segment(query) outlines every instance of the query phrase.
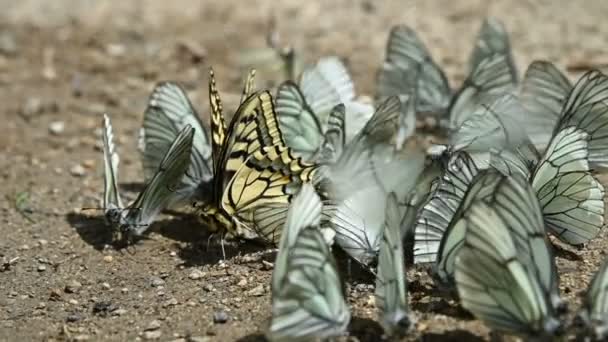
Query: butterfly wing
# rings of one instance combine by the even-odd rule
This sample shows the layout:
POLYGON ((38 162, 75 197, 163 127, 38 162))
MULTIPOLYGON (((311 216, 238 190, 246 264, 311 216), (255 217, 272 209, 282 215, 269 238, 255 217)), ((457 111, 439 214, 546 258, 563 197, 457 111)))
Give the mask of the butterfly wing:
POLYGON ((180 132, 167 152, 159 165, 156 173, 148 183, 136 199, 123 214, 121 221, 121 225, 129 234, 140 235, 148 228, 160 211, 182 198, 183 194, 179 192, 179 184, 190 164, 190 158, 194 134, 194 128, 187 124, 180 132))
POLYGON ((551 232, 565 242, 576 245, 586 243, 598 234, 604 223, 604 187, 591 175, 588 160, 588 134, 575 127, 568 127, 558 132, 552 139, 532 178, 532 184, 536 191, 539 199, 547 227, 551 232))
POLYGON ((429 52, 413 30, 408 27, 401 25, 393 27, 390 33, 387 45, 386 58, 378 77, 381 84, 391 84, 408 87, 401 91, 409 92, 409 88, 417 88, 417 101, 416 105, 417 111, 424 112, 443 113, 449 104, 451 93, 448 81, 444 73, 431 57, 429 52), (411 84, 405 79, 401 78, 403 74, 416 73, 416 82, 411 84))
POLYGON ((446 231, 475 176, 479 172, 474 162, 466 152, 460 152, 452 157, 444 173, 441 178, 437 180, 437 184, 430 197, 423 206, 418 216, 414 230, 415 234, 414 241, 414 263, 420 263, 435 262, 441 241, 446 231))
POLYGON ((608 334, 608 295, 607 291, 608 287, 608 262, 604 260, 598 271, 594 276, 583 299, 582 309, 579 314, 585 324, 587 329, 595 335, 596 340, 603 340, 608 334))
POLYGON ((287 145, 306 160, 311 160, 321 145, 323 140, 323 129, 316 114, 310 106, 300 89, 298 85, 291 81, 287 81, 280 86, 277 92, 276 107, 277 117, 287 145))
POLYGON ((591 164, 602 167, 608 166, 608 125, 608 77, 597 70, 593 70, 586 73, 579 79, 565 101, 561 112, 560 119, 554 130, 554 133, 561 131, 564 127, 574 126, 586 132, 589 136, 588 148, 589 152, 589 160, 591 164))
POLYGON ((471 54, 470 61, 470 70, 474 70, 484 59, 496 54, 502 55, 506 58, 513 80, 517 83, 517 70, 514 63, 508 34, 502 22, 495 18, 486 18, 483 23, 477 37, 474 49, 471 54))
POLYGON ((109 224, 113 224, 117 222, 119 214, 123 207, 119 192, 117 177, 118 172, 119 156, 115 150, 115 146, 113 142, 113 131, 109 117, 105 113, 102 122, 103 130, 102 135, 104 166, 104 186, 103 207, 105 211, 106 222, 109 224))
POLYGON ((156 172, 167 151, 179 133, 187 124, 195 128, 190 166, 182 182, 182 192, 205 197, 211 194, 195 194, 201 183, 209 183, 213 176, 213 166, 211 144, 210 139, 197 113, 188 98, 186 93, 178 84, 171 82, 162 82, 156 85, 150 97, 147 108, 144 114, 144 122, 143 126, 145 146, 143 154, 144 173, 146 182, 150 180, 156 172))
POLYGON ((512 92, 515 88, 516 81, 511 72, 508 60, 503 54, 495 54, 484 59, 476 66, 464 82, 461 88, 452 99, 449 109, 449 126, 451 130, 456 130, 460 128, 466 120, 472 116, 478 106, 491 103, 496 98, 512 92))
POLYGON ((555 65, 547 61, 534 61, 527 69, 522 82, 519 94, 522 104, 526 110, 517 118, 521 122, 525 122, 525 128, 533 143, 540 149, 544 149, 551 138, 552 131, 559 119, 562 107, 568 95, 572 88, 572 85, 566 77, 559 70, 555 65))
POLYGON ((240 103, 242 103, 254 92, 255 84, 255 77, 256 73, 255 69, 251 69, 247 75, 242 92, 240 103))
POLYGON ((507 223, 489 205, 478 201, 473 204, 466 214, 466 238, 455 264, 455 278, 459 296, 463 307, 494 329, 515 334, 522 334, 534 337, 544 337, 553 335, 559 327, 559 322, 554 316, 551 304, 538 278, 531 276, 523 262, 519 257, 519 251, 509 231, 507 223))
POLYGON ((390 336, 407 331, 412 322, 410 316, 408 308, 404 261, 404 254, 401 231, 401 224, 402 216, 398 203, 397 196, 392 192, 387 199, 385 217, 383 238, 380 245, 378 266, 375 292, 376 304, 380 312, 382 325, 388 335, 390 336))
POLYGON ((209 74, 209 99, 211 110, 210 124, 211 130, 211 139, 213 162, 213 166, 215 183, 217 184, 221 171, 224 146, 227 134, 227 131, 223 111, 223 107, 215 79, 215 75, 213 69, 210 69, 209 74))
POLYGON ((328 119, 327 129, 323 137, 323 141, 315 159, 320 163, 334 163, 342 154, 345 144, 345 108, 343 104, 338 104, 331 112, 328 119))
POLYGON ((279 259, 283 254, 287 254, 284 269, 278 271, 278 275, 284 274, 280 279, 273 279, 273 284, 280 284, 273 287, 272 312, 271 324, 267 336, 271 341, 282 340, 289 340, 322 339, 338 336, 344 333, 350 320, 350 314, 342 291, 341 284, 334 259, 318 227, 309 227, 301 230, 292 246, 279 251, 279 259))

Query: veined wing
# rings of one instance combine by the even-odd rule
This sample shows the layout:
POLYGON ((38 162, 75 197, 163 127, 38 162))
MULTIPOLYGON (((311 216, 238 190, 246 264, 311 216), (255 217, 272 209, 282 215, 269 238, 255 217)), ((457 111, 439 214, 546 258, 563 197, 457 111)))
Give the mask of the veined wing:
POLYGON ((555 335, 561 324, 557 318, 539 279, 528 272, 525 263, 519 256, 520 252, 517 247, 508 228, 508 224, 490 206, 477 200, 468 211, 465 217, 467 227, 465 241, 456 259, 455 270, 455 280, 461 302, 464 307, 493 329, 534 338, 549 338, 555 335))
POLYGON ((227 133, 223 111, 223 107, 216 83, 213 69, 210 69, 209 74, 209 99, 211 110, 211 134, 214 177, 215 183, 217 184, 219 176, 221 172, 223 152, 227 133))
POLYGON ((310 106, 301 91, 298 85, 291 81, 287 81, 279 87, 277 92, 276 105, 276 112, 283 135, 287 145, 306 160, 311 160, 321 145, 323 140, 323 128, 316 114, 310 106))
MULTIPOLYGON (((143 127, 145 146, 143 158, 145 180, 149 181, 156 172, 167 151, 181 130, 187 125, 192 126, 195 130, 193 142, 190 166, 182 182, 183 192, 190 192, 194 195, 201 183, 210 182, 213 176, 213 167, 211 145, 210 139, 200 120, 198 115, 188 98, 185 92, 178 84, 171 82, 160 82, 154 89, 150 97, 147 108, 144 114, 144 122, 143 127)), ((206 194, 195 194, 204 196, 206 194)))
POLYGON ((138 235, 142 234, 154 220, 160 211, 179 200, 184 195, 179 193, 179 184, 190 163, 190 158, 193 138, 195 132, 193 127, 186 125, 178 135, 158 167, 157 172, 132 204, 123 213, 121 220, 121 226, 128 234, 138 235))
POLYGON ((471 73, 464 82, 461 88, 452 99, 449 109, 449 129, 454 130, 459 129, 468 118, 470 118, 478 106, 490 104, 495 98, 512 93, 515 88, 516 81, 511 72, 508 60, 503 54, 496 54, 482 60, 471 73))
POLYGON ((532 179, 532 184, 538 195, 547 228, 560 239, 568 243, 576 245, 586 243, 598 234, 604 223, 604 187, 591 175, 587 159, 588 155, 588 134, 575 127, 567 127, 557 133, 550 142, 544 157, 537 166, 532 179))
POLYGON ((255 77, 256 71, 255 69, 251 69, 247 75, 244 85, 240 101, 240 103, 242 103, 254 92, 255 84, 255 77))
MULTIPOLYGON (((378 267, 375 292, 376 304, 380 312, 382 325, 387 335, 393 336, 402 334, 408 330, 412 322, 408 308, 404 261, 404 254, 401 231, 401 225, 402 215, 398 205, 397 196, 392 192, 387 199, 383 237, 380 246, 378 267)), ((407 210, 414 210, 412 207, 407 210)))
POLYGON ((551 138, 551 134, 559 119, 562 107, 568 95, 572 88, 572 85, 566 77, 551 63, 547 61, 534 61, 528 68, 524 76, 519 93, 522 104, 526 110, 517 118, 522 122, 526 122, 524 126, 534 145, 541 149, 545 148, 551 138))
POLYGON ((271 324, 267 337, 272 341, 322 339, 338 336, 344 333, 350 320, 350 313, 343 294, 335 262, 331 253, 318 227, 302 228, 295 241, 294 245, 279 251, 278 259, 285 255, 285 267, 281 270, 274 269, 279 275, 284 274, 280 279, 276 279, 273 273, 273 284, 280 284, 273 287, 272 312, 271 324))
POLYGON ((388 75, 394 71, 394 67, 409 73, 417 73, 417 110, 421 112, 428 112, 443 113, 450 103, 451 91, 447 78, 438 65, 434 62, 424 45, 413 30, 403 25, 392 27, 387 44, 386 59, 382 69, 380 78, 387 77, 396 77, 388 75))
POLYGON ((113 224, 117 223, 123 206, 119 193, 117 177, 118 173, 119 156, 115 150, 115 146, 113 140, 113 131, 109 117, 105 113, 102 122, 103 129, 102 136, 103 147, 104 167, 104 188, 103 205, 106 222, 108 224, 113 224))
POLYGON ((604 260, 598 271, 594 276, 590 284, 584 297, 581 311, 579 312, 579 316, 583 321, 589 333, 598 341, 605 339, 608 334, 608 271, 608 262, 604 260))
POLYGON ((497 149, 492 149, 490 152, 490 166, 496 169, 505 175, 521 174, 527 179, 531 179, 531 174, 541 158, 534 145, 530 141, 512 149, 508 147, 501 150, 497 149))
POLYGON ((477 37, 474 48, 469 61, 471 71, 475 69, 483 60, 493 55, 498 54, 505 56, 514 81, 517 82, 517 70, 514 63, 508 34, 502 22, 495 18, 485 18, 477 37))
POLYGON ((314 159, 318 161, 318 163, 334 163, 341 156, 346 143, 345 140, 345 108, 343 104, 338 104, 331 112, 328 119, 327 129, 323 137, 323 141, 318 152, 316 157, 314 159))
POLYGON ((437 179, 436 187, 432 192, 431 196, 423 206, 416 221, 414 243, 414 263, 420 263, 435 262, 440 245, 445 233, 457 210, 465 196, 474 178, 479 172, 474 162, 466 152, 461 152, 454 155, 448 163, 448 166, 441 178, 437 179))
POLYGON ((608 123, 608 77, 597 70, 593 70, 586 73, 579 79, 565 101, 558 123, 554 129, 554 133, 561 131, 564 127, 575 126, 589 134, 589 160, 591 164, 603 167, 608 167, 608 123))

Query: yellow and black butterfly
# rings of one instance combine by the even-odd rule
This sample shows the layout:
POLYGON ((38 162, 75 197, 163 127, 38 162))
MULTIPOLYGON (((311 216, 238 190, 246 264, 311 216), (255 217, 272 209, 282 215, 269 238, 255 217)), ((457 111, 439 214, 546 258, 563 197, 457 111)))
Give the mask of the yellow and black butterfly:
POLYGON ((252 76, 247 82, 243 94, 242 102, 226 128, 222 104, 216 85, 213 72, 211 70, 209 88, 211 109, 212 149, 214 169, 213 195, 211 201, 201 206, 201 218, 210 225, 212 231, 226 230, 238 236, 244 233, 241 228, 252 230, 256 210, 262 206, 277 204, 288 204, 302 183, 312 180, 317 166, 305 163, 292 155, 291 150, 286 147, 276 117, 272 97, 268 91, 252 92, 253 84, 252 76))

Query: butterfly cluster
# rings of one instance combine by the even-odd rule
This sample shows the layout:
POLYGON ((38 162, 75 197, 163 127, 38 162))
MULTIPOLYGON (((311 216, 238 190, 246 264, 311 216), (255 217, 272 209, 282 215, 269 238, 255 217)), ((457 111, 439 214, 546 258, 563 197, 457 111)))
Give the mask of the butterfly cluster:
MULTIPOLYGON (((413 264, 428 264, 438 285, 455 289, 462 306, 494 329, 531 338, 550 339, 565 332, 566 303, 560 298, 557 273, 550 235, 568 244, 582 246, 598 235, 604 224, 604 186, 596 179, 596 169, 608 166, 608 76, 590 70, 573 85, 551 62, 534 61, 519 81, 506 30, 497 19, 485 19, 470 58, 468 76, 456 93, 415 32, 404 25, 390 31, 385 59, 378 73, 375 100, 365 102, 355 94, 353 82, 344 64, 337 57, 324 58, 303 70, 298 78, 281 83, 274 94, 269 90, 255 90, 253 70, 247 75, 238 109, 227 118, 212 70, 209 76, 210 129, 206 128, 184 90, 176 82, 159 82, 149 97, 139 141, 146 186, 133 202, 124 208, 118 189, 118 158, 109 117, 103 118, 104 196, 105 220, 115 231, 132 239, 144 233, 162 210, 181 205, 193 205, 203 228, 239 239, 260 241, 279 247, 272 277, 272 317, 267 336, 270 340, 304 340, 329 338, 345 334, 351 317, 332 250, 338 248, 376 276, 375 298, 386 336, 401 336, 416 322, 408 307, 405 265, 406 255, 413 254, 413 264), (433 145, 424 151, 417 140, 416 122, 433 117, 437 131, 448 143, 433 145)), ((608 261, 592 281, 579 316, 587 335, 600 339, 608 337, 608 261)))

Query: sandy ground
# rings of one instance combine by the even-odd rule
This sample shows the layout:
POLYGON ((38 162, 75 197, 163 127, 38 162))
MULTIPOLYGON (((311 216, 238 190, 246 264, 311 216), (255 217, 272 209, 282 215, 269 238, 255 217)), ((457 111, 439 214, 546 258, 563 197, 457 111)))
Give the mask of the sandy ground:
MULTIPOLYGON (((262 47, 269 17, 275 15, 282 41, 291 43, 309 61, 331 53, 346 59, 362 94, 373 93, 375 72, 382 59, 388 32, 392 24, 405 23, 417 30, 456 87, 464 76, 466 61, 475 34, 484 16, 493 14, 504 21, 511 35, 516 61, 521 70, 536 57, 554 61, 563 69, 608 64, 608 25, 604 25, 608 1, 384 1, 357 1, 309 2, 302 6, 299 1, 222 2, 174 0, 166 4, 138 1, 1 1, 0 21, 0 176, 2 188, 0 202, 0 340, 123 340, 144 339, 212 341, 260 341, 270 315, 269 282, 274 255, 257 245, 233 242, 227 246, 228 259, 223 262, 218 244, 207 245, 207 233, 189 216, 163 217, 144 241, 127 250, 115 250, 98 211, 81 208, 98 207, 102 188, 102 169, 98 135, 102 113, 107 112, 113 120, 121 156, 121 188, 132 198, 141 186, 141 163, 134 145, 148 94, 155 82, 166 79, 182 81, 203 116, 207 117, 206 69, 213 64, 222 91, 235 100, 240 89, 238 55, 247 48, 262 47), (228 316, 225 324, 216 322, 223 315, 228 316)), ((411 304, 419 323, 406 340, 488 340, 488 329, 438 292, 422 267, 408 270, 411 304)), ((348 264, 341 262, 354 317, 347 340, 375 341, 381 333, 373 303, 373 277, 361 271, 346 272, 348 264)), ((607 245, 604 234, 581 250, 569 248, 558 257, 563 293, 576 309, 579 296, 603 258, 607 245)))

